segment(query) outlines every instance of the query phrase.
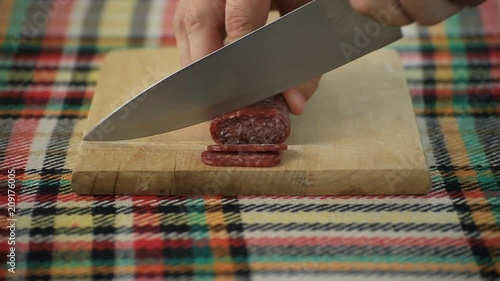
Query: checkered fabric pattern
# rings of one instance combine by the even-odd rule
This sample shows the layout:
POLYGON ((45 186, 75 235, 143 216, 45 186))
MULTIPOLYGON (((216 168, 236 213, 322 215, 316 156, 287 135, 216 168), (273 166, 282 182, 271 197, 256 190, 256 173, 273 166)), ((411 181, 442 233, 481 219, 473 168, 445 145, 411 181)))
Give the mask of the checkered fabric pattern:
POLYGON ((411 26, 404 28, 405 38, 392 47, 399 51, 404 65, 433 182, 432 192, 424 196, 275 197, 215 197, 205 198, 118 196, 77 196, 72 192, 70 179, 75 153, 92 97, 103 56, 108 51, 122 48, 143 47, 150 48, 173 44, 172 19, 176 2, 171 0, 95 0, 0 0, 0 7, 0 280, 298 280, 500 280, 500 34, 500 0, 489 0, 477 9, 468 9, 439 25, 429 28, 411 26), (9 272, 10 248, 9 241, 15 241, 15 273, 9 272), (8 181, 13 169, 15 173, 15 187, 9 188, 8 181), (9 239, 13 222, 15 226, 15 240, 9 239), (9 197, 16 202, 15 210, 9 208, 9 197))

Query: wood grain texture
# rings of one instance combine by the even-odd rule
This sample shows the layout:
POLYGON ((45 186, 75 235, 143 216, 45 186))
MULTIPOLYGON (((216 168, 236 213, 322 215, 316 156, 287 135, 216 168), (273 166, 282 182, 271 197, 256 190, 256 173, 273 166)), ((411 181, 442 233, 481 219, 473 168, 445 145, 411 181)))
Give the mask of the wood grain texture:
MULTIPOLYGON (((173 132, 141 139, 115 142, 81 142, 72 181, 74 191, 81 194, 165 194, 188 195, 273 195, 277 194, 300 195, 369 194, 425 194, 430 188, 430 176, 420 142, 414 114, 402 67, 396 52, 389 50, 380 50, 325 75, 317 93, 310 101, 304 114, 300 117, 292 116, 292 132, 287 142, 289 149, 283 152, 282 164, 272 168, 223 168, 207 166, 201 162, 200 155, 207 145, 212 144, 208 122, 173 132)), ((85 130, 92 128, 98 121, 134 95, 166 75, 178 70, 178 60, 175 48, 156 50, 133 50, 110 53, 104 61, 85 130)))

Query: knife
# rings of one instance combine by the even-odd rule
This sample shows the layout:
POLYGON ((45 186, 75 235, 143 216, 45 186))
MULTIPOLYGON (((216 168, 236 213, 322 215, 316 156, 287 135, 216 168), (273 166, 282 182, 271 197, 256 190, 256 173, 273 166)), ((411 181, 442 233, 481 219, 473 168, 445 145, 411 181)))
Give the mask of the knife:
POLYGON ((85 135, 84 140, 91 141, 112 141, 132 139, 150 136, 176 130, 209 120, 221 114, 244 107, 282 92, 287 89, 339 67, 402 38, 400 28, 381 24, 354 11, 347 0, 314 0, 273 22, 191 64, 160 81, 133 98, 103 119, 90 131, 85 135))

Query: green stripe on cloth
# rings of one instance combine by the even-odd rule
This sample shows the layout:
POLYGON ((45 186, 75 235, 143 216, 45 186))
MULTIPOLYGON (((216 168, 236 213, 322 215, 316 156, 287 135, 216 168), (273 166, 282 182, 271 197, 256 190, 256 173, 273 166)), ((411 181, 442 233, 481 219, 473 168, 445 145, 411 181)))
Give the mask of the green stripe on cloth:
POLYGON ((13 52, 17 52, 20 42, 26 37, 23 33, 23 21, 25 21, 25 11, 30 3, 30 1, 15 1, 15 3, 10 16, 10 20, 7 31, 5 35, 7 40, 2 45, 1 51, 11 53, 13 52))
POLYGON ((193 244, 191 249, 193 258, 193 270, 196 277, 195 280, 212 280, 214 270, 213 267, 214 261, 211 248, 209 243, 210 239, 205 215, 205 203, 203 198, 190 200, 185 206, 188 212, 188 224, 190 229, 191 239, 193 239, 193 244))

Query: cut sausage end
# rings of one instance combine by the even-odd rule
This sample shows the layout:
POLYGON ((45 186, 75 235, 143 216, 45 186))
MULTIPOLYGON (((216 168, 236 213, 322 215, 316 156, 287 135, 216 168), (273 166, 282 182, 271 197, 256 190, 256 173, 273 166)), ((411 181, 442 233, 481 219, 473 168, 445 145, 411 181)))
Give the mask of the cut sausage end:
POLYGON ((280 164, 281 158, 280 151, 288 149, 284 143, 290 134, 290 120, 288 107, 282 95, 278 95, 247 107, 221 115, 213 120, 210 127, 210 132, 213 139, 218 145, 211 145, 201 154, 202 162, 210 166, 227 167, 272 167, 280 164))
POLYGON ((227 144, 231 145, 246 144, 280 144, 285 142, 290 133, 290 120, 288 107, 282 95, 278 95, 239 110, 224 114, 213 120, 210 127, 210 132, 213 139, 217 144, 227 144))

